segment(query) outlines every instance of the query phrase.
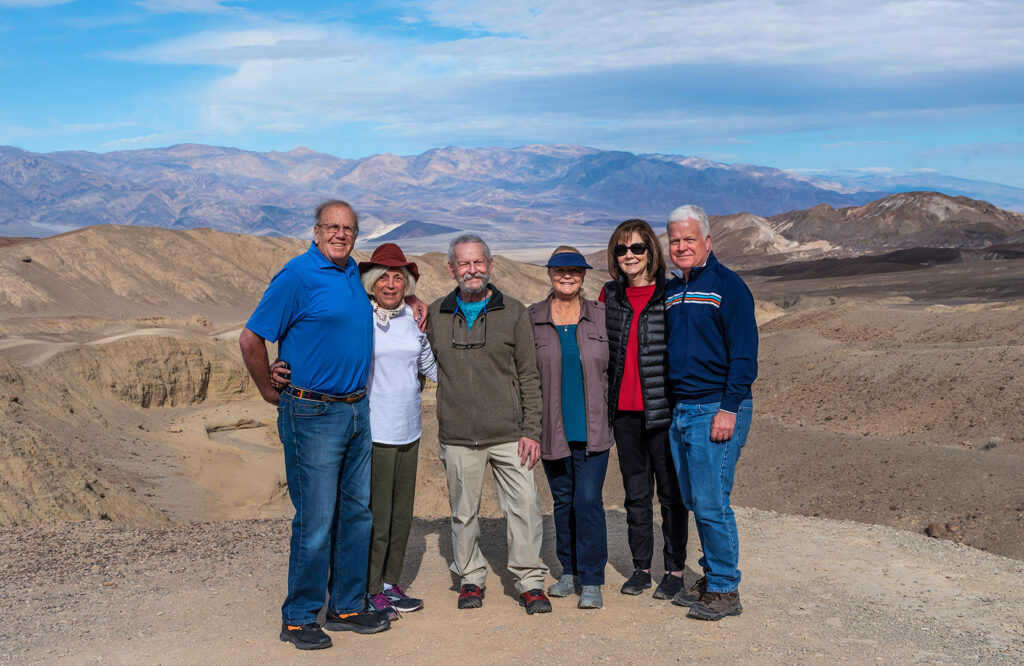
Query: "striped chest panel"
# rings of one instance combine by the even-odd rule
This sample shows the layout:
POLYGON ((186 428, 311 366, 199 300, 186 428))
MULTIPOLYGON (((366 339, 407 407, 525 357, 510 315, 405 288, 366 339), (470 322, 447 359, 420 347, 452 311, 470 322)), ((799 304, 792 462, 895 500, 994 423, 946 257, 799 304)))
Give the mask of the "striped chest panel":
POLYGON ((666 300, 666 308, 670 308, 676 305, 682 304, 709 305, 720 309, 722 299, 721 295, 713 292, 694 292, 682 292, 669 296, 666 300))

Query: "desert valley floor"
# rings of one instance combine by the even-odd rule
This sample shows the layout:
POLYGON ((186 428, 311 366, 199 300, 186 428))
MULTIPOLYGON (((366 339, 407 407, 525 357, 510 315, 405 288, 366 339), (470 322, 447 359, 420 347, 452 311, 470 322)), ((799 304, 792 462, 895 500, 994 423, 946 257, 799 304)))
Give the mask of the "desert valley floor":
MULTIPOLYGON (((0 584, 0 663, 273 663, 333 660, 439 663, 469 656, 492 662, 703 662, 710 659, 764 663, 1020 663, 1024 658, 1024 364, 1024 259, 963 263, 903 272, 806 280, 749 278, 757 301, 761 346, 754 427, 740 461, 733 501, 740 520, 744 615, 717 623, 691 622, 677 606, 616 592, 630 568, 618 468, 613 461, 605 488, 611 550, 603 611, 578 611, 573 600, 556 600, 552 615, 527 617, 517 605, 504 563, 504 529, 492 488, 485 488, 485 552, 492 570, 484 609, 459 613, 448 565, 447 493, 437 454, 433 396, 426 390, 415 525, 406 577, 428 606, 378 636, 336 635, 333 651, 301 654, 276 638, 284 586, 290 511, 273 408, 259 400, 240 361, 236 337, 272 274, 305 243, 195 231, 99 227, 48 239, 0 244, 0 584)), ((548 289, 543 268, 497 258, 494 281, 527 304, 543 297, 548 289)), ((420 256, 421 296, 428 302, 452 288, 439 253, 420 256)), ((544 558, 557 574, 546 480, 537 472, 547 519, 544 558)), ((695 577, 699 543, 691 528, 688 581, 695 577)), ((586 285, 593 296, 604 278, 595 271, 586 285)))

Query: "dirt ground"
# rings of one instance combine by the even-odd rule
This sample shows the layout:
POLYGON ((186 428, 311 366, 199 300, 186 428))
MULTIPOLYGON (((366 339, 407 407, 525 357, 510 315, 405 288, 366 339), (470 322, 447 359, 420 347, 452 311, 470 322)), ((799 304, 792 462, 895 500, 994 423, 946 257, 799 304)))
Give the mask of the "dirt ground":
MULTIPOLYGON (((709 624, 686 620, 681 608, 616 592, 630 570, 618 467, 612 460, 605 489, 611 552, 603 611, 580 612, 571 600, 557 600, 550 616, 527 617, 516 604, 504 566, 504 529, 492 487, 484 490, 485 552, 492 570, 484 609, 458 612, 448 567, 447 492, 437 455, 432 392, 424 394, 424 426, 414 532, 405 577, 428 605, 379 636, 335 635, 336 646, 353 659, 437 663, 468 654, 498 663, 535 659, 584 662, 743 660, 771 663, 809 662, 1020 663, 1024 658, 1024 411, 1024 345, 1024 260, 935 267, 896 274, 809 280, 749 280, 758 302, 761 345, 754 426, 740 461, 733 500, 740 517, 744 615, 709 624)), ((216 262, 193 248, 175 251, 172 262, 190 277, 167 291, 142 290, 125 267, 103 278, 102 247, 133 251, 127 240, 97 233, 103 244, 83 232, 55 247, 39 243, 0 247, 0 507, 0 663, 240 663, 309 661, 342 653, 302 654, 276 639, 287 560, 289 503, 272 408, 257 399, 236 351, 238 330, 272 270, 238 270, 246 256, 270 264, 298 246, 225 236, 211 245, 189 231, 153 244, 189 241, 218 249, 216 262), (83 276, 74 277, 75 256, 87 256, 83 276)), ((495 280, 526 301, 540 299, 545 287, 535 268, 503 261, 495 280)), ((425 296, 447 292, 439 256, 422 258, 425 296)), ((556 575, 546 481, 537 475, 548 523, 544 558, 556 575)), ((692 529, 688 577, 695 577, 698 542, 692 529)), ((170 263, 145 279, 155 284, 171 275, 170 263)))

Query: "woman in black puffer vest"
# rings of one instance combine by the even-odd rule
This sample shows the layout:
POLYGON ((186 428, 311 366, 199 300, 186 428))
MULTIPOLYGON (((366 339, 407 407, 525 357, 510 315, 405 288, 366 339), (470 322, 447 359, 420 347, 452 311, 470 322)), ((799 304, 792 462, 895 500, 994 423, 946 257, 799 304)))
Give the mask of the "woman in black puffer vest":
POLYGON ((668 429, 671 422, 672 402, 667 377, 667 327, 665 309, 665 268, 662 248, 649 224, 638 218, 620 223, 609 240, 607 259, 612 281, 605 284, 601 299, 606 303, 606 320, 610 351, 609 366, 609 413, 614 431, 624 488, 629 544, 635 570, 621 588, 623 594, 638 595, 653 585, 650 571, 653 555, 653 496, 656 488, 662 516, 664 575, 653 596, 659 599, 671 599, 683 586, 681 575, 685 562, 688 513, 684 507, 669 448, 668 429))

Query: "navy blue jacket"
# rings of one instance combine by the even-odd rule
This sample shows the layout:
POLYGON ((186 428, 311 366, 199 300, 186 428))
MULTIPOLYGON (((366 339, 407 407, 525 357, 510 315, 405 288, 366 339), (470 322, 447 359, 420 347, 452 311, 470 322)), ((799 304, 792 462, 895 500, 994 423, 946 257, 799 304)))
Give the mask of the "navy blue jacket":
POLYGON ((723 265, 710 253, 704 267, 692 268, 688 283, 683 277, 676 277, 668 283, 666 298, 668 333, 669 379, 677 402, 692 404, 721 402, 720 409, 735 413, 743 400, 751 397, 751 386, 757 375, 758 336, 754 312, 754 300, 747 286, 737 274, 723 265))

